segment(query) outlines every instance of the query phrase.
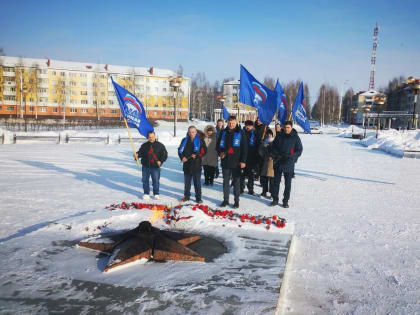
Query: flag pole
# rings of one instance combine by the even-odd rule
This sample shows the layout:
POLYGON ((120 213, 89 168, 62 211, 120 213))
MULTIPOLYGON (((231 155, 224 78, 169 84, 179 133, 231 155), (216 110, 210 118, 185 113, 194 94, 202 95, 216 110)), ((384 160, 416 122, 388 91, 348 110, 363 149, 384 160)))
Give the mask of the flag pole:
POLYGON ((137 165, 138 165, 139 169, 141 168, 138 158, 136 154, 135 148, 132 140, 131 133, 126 119, 124 116, 124 120, 127 130, 130 142, 133 152, 134 156, 135 156, 137 165))

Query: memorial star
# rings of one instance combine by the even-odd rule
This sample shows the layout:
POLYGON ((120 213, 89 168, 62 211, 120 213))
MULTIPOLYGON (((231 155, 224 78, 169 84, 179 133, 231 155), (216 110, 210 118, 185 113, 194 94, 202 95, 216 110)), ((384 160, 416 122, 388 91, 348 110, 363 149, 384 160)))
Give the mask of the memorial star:
POLYGON ((200 239, 199 235, 181 233, 177 232, 161 230, 153 227, 148 221, 143 221, 135 229, 122 233, 118 233, 98 236, 80 241, 77 245, 83 247, 110 254, 110 258, 104 270, 106 272, 113 268, 141 259, 152 259, 158 261, 174 260, 185 261, 199 261, 203 262, 206 259, 186 246, 200 239))

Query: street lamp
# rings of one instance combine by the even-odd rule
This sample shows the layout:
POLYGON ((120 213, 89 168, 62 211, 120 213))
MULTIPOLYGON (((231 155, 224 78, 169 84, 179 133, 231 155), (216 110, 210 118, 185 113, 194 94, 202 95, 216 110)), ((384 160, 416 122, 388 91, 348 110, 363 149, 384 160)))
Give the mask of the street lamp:
POLYGON ((364 113, 364 138, 366 138, 366 133, 367 123, 366 125, 365 118, 366 118, 368 113, 369 113, 371 109, 371 105, 366 104, 362 106, 362 109, 364 113))
MULTIPOLYGON (((357 114, 358 110, 358 108, 351 108, 350 111, 353 115, 357 114)), ((354 125, 354 115, 353 118, 352 122, 353 121, 352 125, 353 123, 354 125)))
POLYGON ((349 80, 345 80, 342 85, 341 87, 341 91, 340 100, 339 109, 338 124, 341 125, 341 113, 343 97, 343 91, 344 85, 346 85, 348 81, 349 80))
POLYGON ((26 84, 23 84, 22 90, 23 94, 22 97, 23 95, 24 105, 24 118, 25 128, 25 132, 27 132, 27 121, 26 104, 26 97, 28 89, 26 84))
POLYGON ((221 103, 221 117, 219 117, 223 119, 223 107, 224 103, 226 100, 225 96, 223 96, 219 98, 219 100, 221 103))
POLYGON ((416 123, 416 110, 417 96, 419 92, 420 88, 420 79, 414 79, 413 77, 409 77, 406 82, 407 85, 411 88, 414 93, 413 115, 412 119, 413 121, 413 128, 415 128, 417 127, 415 121, 416 123))
POLYGON ((183 79, 182 76, 172 77, 172 75, 169 79, 170 86, 173 88, 174 92, 174 137, 176 137, 176 133, 177 115, 176 104, 177 92, 178 92, 181 85, 183 79))
POLYGON ((380 130, 379 112, 382 106, 385 104, 386 100, 386 96, 383 94, 379 94, 373 97, 373 103, 376 104, 377 110, 377 123, 376 138, 378 138, 379 128, 380 130))

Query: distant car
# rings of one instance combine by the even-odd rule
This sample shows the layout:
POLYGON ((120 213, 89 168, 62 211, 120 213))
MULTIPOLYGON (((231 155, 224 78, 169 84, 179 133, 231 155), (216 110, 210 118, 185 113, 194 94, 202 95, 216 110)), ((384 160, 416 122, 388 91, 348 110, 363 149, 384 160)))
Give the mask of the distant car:
MULTIPOLYGON (((323 134, 323 131, 317 127, 311 127, 310 130, 311 128, 311 133, 314 134, 323 134)), ((305 133, 307 133, 306 131, 305 133)))

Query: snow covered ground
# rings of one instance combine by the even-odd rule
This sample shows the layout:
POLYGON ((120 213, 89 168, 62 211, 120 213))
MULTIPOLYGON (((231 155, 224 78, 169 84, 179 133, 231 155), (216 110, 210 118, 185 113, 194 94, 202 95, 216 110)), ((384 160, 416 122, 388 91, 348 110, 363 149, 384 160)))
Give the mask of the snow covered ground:
MULTIPOLYGON (((366 134, 366 138, 360 141, 361 144, 373 150, 378 150, 400 157, 406 156, 407 151, 415 151, 420 152, 420 130, 408 130, 410 131, 403 130, 399 131, 395 129, 391 129, 387 130, 381 130, 378 134, 378 138, 376 138, 376 130, 367 130, 366 134)), ((339 134, 340 137, 350 137, 354 134, 364 134, 364 130, 362 128, 355 126, 350 126, 339 134)), ((420 154, 414 157, 420 157, 420 154)))
MULTIPOLYGON (((301 134, 304 152, 296 167, 296 178, 293 183, 289 209, 267 207, 270 201, 246 195, 241 196, 240 211, 268 216, 275 214, 287 219, 287 228, 266 230, 263 226, 246 223, 239 227, 237 223, 212 219, 187 207, 184 213, 195 218, 178 222, 176 228, 208 234, 225 242, 231 252, 220 257, 207 269, 196 263, 166 263, 160 266, 153 264, 134 266, 108 274, 100 273, 105 258, 74 246, 76 241, 97 231, 99 225, 110 231, 131 228, 151 215, 146 211, 104 210, 105 206, 123 201, 138 201, 141 194, 141 174, 131 156, 129 144, 21 144, 0 146, 1 229, 0 236, 2 263, 0 267, 0 311, 42 312, 46 310, 71 309, 79 311, 108 311, 178 313, 190 306, 189 312, 216 314, 223 312, 250 313, 273 312, 282 276, 281 271, 289 235, 295 226, 295 252, 289 266, 282 307, 285 314, 415 314, 420 312, 420 227, 419 160, 403 159, 361 146, 354 140, 324 134, 314 136, 301 134), (263 257, 261 251, 270 252, 263 257), (158 273, 158 281, 152 277, 158 273), (254 288, 262 290, 258 295, 254 288)), ((182 170, 174 145, 168 145, 169 157, 162 170, 160 203, 174 204, 183 193, 182 170)), ((169 144, 177 144, 186 131, 186 125, 180 125, 179 137, 172 138, 170 124, 163 124, 157 129, 159 139, 169 144)), ((220 202, 222 194, 220 178, 213 188, 203 188, 203 202, 213 207, 220 202)), ((123 130, 94 131, 86 133, 108 133, 125 135, 123 130)))

